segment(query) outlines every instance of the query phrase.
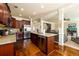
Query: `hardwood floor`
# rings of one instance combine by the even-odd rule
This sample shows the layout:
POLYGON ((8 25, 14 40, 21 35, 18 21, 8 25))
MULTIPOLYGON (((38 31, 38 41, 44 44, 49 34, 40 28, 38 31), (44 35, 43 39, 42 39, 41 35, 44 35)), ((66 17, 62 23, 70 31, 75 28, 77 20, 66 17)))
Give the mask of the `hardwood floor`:
POLYGON ((30 41, 25 42, 24 45, 25 45, 24 48, 23 48, 20 50, 16 50, 16 56, 45 56, 45 54, 41 52, 39 48, 36 46, 29 40, 30 41), (28 42, 28 43, 27 44, 27 42, 28 42))
POLYGON ((73 48, 65 46, 64 50, 64 54, 62 55, 67 56, 79 56, 79 50, 77 50, 73 48))
MULTIPOLYGON (((24 44, 23 48, 16 50, 16 56, 46 56, 46 54, 44 54, 44 53, 40 51, 40 49, 36 46, 29 40, 25 40, 24 43, 24 44)), ((79 50, 76 50, 72 48, 65 46, 62 47, 58 46, 60 48, 55 49, 55 50, 48 54, 48 56, 79 56, 79 52, 78 54, 79 50)))

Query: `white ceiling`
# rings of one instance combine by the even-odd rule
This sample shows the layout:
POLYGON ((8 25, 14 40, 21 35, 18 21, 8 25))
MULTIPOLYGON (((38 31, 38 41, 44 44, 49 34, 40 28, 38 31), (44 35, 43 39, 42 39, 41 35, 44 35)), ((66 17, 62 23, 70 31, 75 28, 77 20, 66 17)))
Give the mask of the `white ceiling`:
MULTIPOLYGON (((69 18, 71 20, 79 20, 79 4, 68 4, 67 6, 61 7, 65 10, 63 10, 64 16, 64 18, 69 18)), ((58 15, 57 10, 51 14, 53 14, 53 15, 50 19, 50 20, 55 19, 55 20, 58 19, 58 15)))
POLYGON ((29 18, 29 16, 32 17, 38 18, 43 17, 47 18, 47 17, 51 18, 51 21, 53 19, 57 19, 57 11, 56 13, 57 9, 58 9, 62 7, 63 9, 64 7, 64 14, 65 18, 79 18, 79 5, 77 4, 63 4, 49 3, 42 3, 44 4, 40 3, 10 3, 8 4, 11 10, 12 15, 15 16, 21 17, 24 18, 29 18), (21 11, 21 8, 25 9, 23 10, 25 11, 21 11), (18 8, 13 7, 15 6, 18 6, 18 8), (21 16, 18 15, 22 14, 21 15, 21 16), (41 7, 42 4, 42 9, 41 7), (44 7, 44 8, 43 9, 43 7, 44 7), (33 13, 34 13, 34 14, 33 15, 33 13), (52 17, 50 17, 50 16, 51 16, 52 17))
POLYGON ((79 4, 71 4, 71 5, 64 8, 64 14, 65 18, 79 18, 79 4))
POLYGON ((42 16, 44 14, 45 16, 45 14, 55 10, 65 5, 66 4, 61 4, 47 3, 42 3, 44 4, 40 3, 10 3, 7 5, 9 5, 13 16, 19 16, 19 14, 23 14, 22 15, 21 17, 26 18, 30 17, 28 16, 34 17, 35 16, 39 16, 37 15, 42 16), (14 6, 18 6, 18 8, 14 8, 14 6), (21 11, 21 8, 25 9, 23 10, 25 11, 21 11), (36 13, 36 15, 33 15, 33 13, 36 13), (41 9, 41 5, 43 5, 42 7, 41 9), (44 7, 44 8, 43 9, 43 7, 44 7))

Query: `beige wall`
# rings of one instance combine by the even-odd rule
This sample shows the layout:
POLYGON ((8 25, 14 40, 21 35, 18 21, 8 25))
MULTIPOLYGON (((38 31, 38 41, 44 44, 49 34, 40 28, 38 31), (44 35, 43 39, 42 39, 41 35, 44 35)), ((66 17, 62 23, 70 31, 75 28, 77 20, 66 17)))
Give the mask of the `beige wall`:
POLYGON ((54 21, 55 25, 55 30, 58 31, 59 29, 59 23, 60 25, 59 20, 56 20, 54 21))
POLYGON ((58 31, 61 26, 61 24, 57 18, 56 21, 55 19, 52 23, 52 29, 54 27, 54 30, 58 31), (54 22, 54 26, 53 25, 54 22))

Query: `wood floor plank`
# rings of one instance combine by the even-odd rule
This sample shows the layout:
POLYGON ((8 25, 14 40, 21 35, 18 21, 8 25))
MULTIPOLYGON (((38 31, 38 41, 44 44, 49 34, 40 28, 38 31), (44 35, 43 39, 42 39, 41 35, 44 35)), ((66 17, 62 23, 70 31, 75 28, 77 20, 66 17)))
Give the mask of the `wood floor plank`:
MULTIPOLYGON (((25 45, 24 48, 23 48, 20 50, 16 50, 16 56, 46 56, 46 54, 45 54, 41 51, 40 50, 40 49, 36 46, 29 40, 28 42, 22 43, 25 45), (27 45, 27 43, 28 43, 28 44, 27 45)), ((79 50, 74 49, 66 46, 62 47, 58 48, 60 49, 55 49, 54 51, 49 53, 48 56, 79 56, 79 50), (62 50, 62 48, 63 48, 63 49, 62 50)))

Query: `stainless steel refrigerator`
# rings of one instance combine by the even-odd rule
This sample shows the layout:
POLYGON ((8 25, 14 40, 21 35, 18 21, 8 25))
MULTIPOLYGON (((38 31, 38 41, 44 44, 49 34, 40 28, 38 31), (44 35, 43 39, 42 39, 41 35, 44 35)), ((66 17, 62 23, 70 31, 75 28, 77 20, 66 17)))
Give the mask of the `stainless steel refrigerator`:
POLYGON ((31 27, 30 25, 24 25, 22 29, 23 29, 23 35, 24 39, 30 39, 31 27))

